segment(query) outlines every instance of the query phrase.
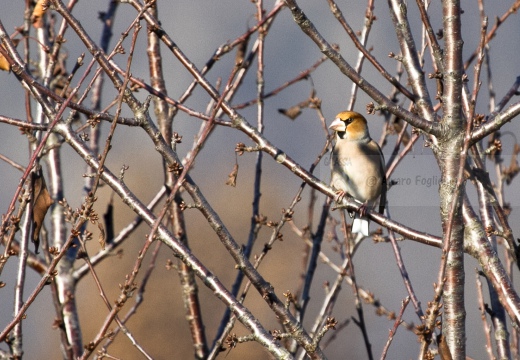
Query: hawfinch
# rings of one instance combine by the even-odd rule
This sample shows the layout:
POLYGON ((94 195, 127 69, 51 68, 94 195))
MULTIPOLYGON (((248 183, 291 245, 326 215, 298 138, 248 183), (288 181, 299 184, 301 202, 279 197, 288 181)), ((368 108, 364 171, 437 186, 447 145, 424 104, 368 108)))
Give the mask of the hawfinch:
POLYGON ((332 169, 331 178, 331 185, 337 192, 339 202, 346 194, 363 203, 358 215, 356 213, 352 226, 352 233, 360 233, 365 236, 369 235, 369 222, 365 215, 366 210, 373 210, 379 201, 379 213, 383 213, 386 200, 386 190, 385 161, 379 145, 370 137, 366 119, 360 113, 349 111, 345 111, 338 114, 329 127, 335 132, 335 144, 332 151, 331 164, 332 169))

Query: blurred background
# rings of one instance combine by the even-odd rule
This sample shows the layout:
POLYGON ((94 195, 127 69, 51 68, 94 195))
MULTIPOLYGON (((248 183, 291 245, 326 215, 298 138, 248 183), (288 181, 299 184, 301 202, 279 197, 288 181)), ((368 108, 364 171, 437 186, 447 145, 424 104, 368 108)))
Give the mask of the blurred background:
MULTIPOLYGON (((306 109, 293 121, 278 112, 307 99, 313 89, 322 102, 322 110, 329 123, 337 113, 348 106, 352 83, 330 61, 326 61, 311 74, 311 80, 301 81, 265 101, 265 137, 307 169, 314 162, 327 139, 315 110, 306 109)), ((234 148, 238 142, 254 145, 245 135, 229 127, 217 127, 200 153, 190 174, 237 241, 242 244, 247 241, 251 217, 255 154, 246 153, 238 158, 239 170, 236 188, 225 185, 236 159, 234 148)), ((179 0, 171 2, 158 1, 159 17, 164 28, 182 50, 200 69, 221 45, 238 37, 255 24, 255 4, 248 1, 226 0, 179 0)), ((166 268, 168 259, 175 261, 171 251, 163 246, 144 295, 145 301, 127 325, 139 342, 155 359, 181 359, 193 357, 190 334, 185 318, 177 272, 166 268)), ((395 184, 387 195, 391 218, 408 226, 437 236, 441 235, 438 199, 439 169, 431 151, 421 139, 392 175, 395 184)), ((265 91, 269 92, 294 78, 317 62, 323 54, 293 21, 290 11, 283 9, 270 28, 265 41, 265 91)), ((145 203, 151 200, 163 184, 162 160, 141 128, 118 126, 106 164, 115 174, 126 164, 125 182, 145 203)), ((398 312, 407 294, 389 243, 375 243, 367 238, 353 258, 358 284, 371 293, 389 310, 398 312)), ((260 267, 261 274, 273 285, 278 296, 288 290, 296 292, 303 272, 302 259, 306 246, 287 224, 283 229, 284 241, 276 243, 260 267)), ((55 314, 50 293, 46 288, 30 308, 23 323, 25 358, 61 359, 58 331, 51 329, 55 314)), ((188 240, 194 254, 228 287, 237 276, 233 261, 205 220, 195 209, 187 209, 186 214, 188 240)), ((510 88, 519 74, 520 22, 515 13, 500 28, 490 45, 492 81, 498 101, 510 88)), ((302 181, 268 156, 264 156, 261 192, 261 213, 273 221, 279 221, 282 209, 288 208, 302 181)), ((400 243, 403 258, 416 293, 423 306, 432 299, 441 254, 439 250, 407 240, 400 243)), ((142 225, 122 246, 122 256, 111 256, 96 268, 110 301, 117 299, 120 284, 129 272, 150 228, 142 225)), ((376 18, 366 46, 390 73, 395 73, 396 61, 388 57, 389 52, 400 53, 387 3, 376 2, 374 12, 376 18)), ((331 43, 339 44, 343 58, 355 65, 358 53, 324 1, 307 0, 298 2, 323 36, 331 43)), ((476 359, 484 358, 484 337, 475 289, 475 270, 480 267, 475 259, 466 255, 467 355, 476 359)), ((91 277, 87 276, 80 281, 77 299, 84 343, 94 339, 108 312, 91 277)), ((65 144, 61 147, 64 173, 65 197, 73 208, 80 207, 86 167, 82 159, 65 144)), ((346 328, 328 334, 338 337, 324 350, 329 359, 361 359, 367 356, 359 329, 352 321, 346 328)), ((12 73, 0 72, 1 93, 0 102, 1 115, 25 120, 24 91, 12 73)), ((0 123, 0 153, 25 166, 30 158, 24 136, 16 127, 0 123)), ((177 99, 192 81, 191 76, 166 48, 162 47, 166 85, 170 97, 177 99)), ((73 11, 93 40, 99 41, 102 29, 99 13, 107 10, 108 1, 78 1, 73 11)), ((363 305, 374 356, 380 355, 394 321, 376 314, 373 305, 363 305)), ((201 282, 199 288, 208 344, 212 343, 225 307, 201 282)), ((334 282, 336 274, 329 266, 319 262, 304 326, 310 328, 325 296, 324 282, 334 282)), ((480 29, 477 2, 464 3, 463 30, 465 60, 477 48, 480 29)), ((0 290, 0 329, 11 320, 17 261, 11 258, 1 276, 7 286, 0 290)), ((172 128, 184 138, 177 148, 181 158, 189 151, 202 121, 179 111, 172 128)), ((400 327, 388 354, 388 359, 408 359, 417 357, 419 346, 416 335, 400 327)), ((0 165, 0 211, 5 214, 22 173, 1 160, 0 165)), ((265 301, 252 289, 245 303, 268 330, 281 329, 265 301)), ((356 32, 363 26, 366 3, 359 1, 337 1, 346 18, 356 32)), ((146 52, 146 30, 143 26, 133 60, 132 75, 149 80, 146 52)), ((356 315, 353 291, 345 284, 333 314, 340 323, 356 315)), ((4 8, 0 20, 9 33, 24 22, 24 2, 17 1, 4 8)), ((266 359, 269 354, 256 343, 240 344, 226 355, 226 359, 266 359)), ((129 4, 120 4, 115 17, 112 46, 137 15, 129 4)), ((505 198, 512 208, 509 220, 516 236, 520 230, 518 219, 520 194, 517 179, 505 190, 505 198)), ((256 98, 256 61, 231 104, 239 104, 256 98)), ((515 120, 502 128, 504 164, 509 164, 520 127, 515 120)), ((108 350, 112 356, 124 359, 144 358, 122 334, 108 350)), ((216 64, 206 77, 214 84, 221 78, 225 83, 234 64, 234 51, 216 64)), ((86 50, 74 32, 68 30, 64 47, 68 53, 67 68, 71 69, 77 57, 86 50)), ((135 214, 115 196, 115 234, 135 218, 135 214)), ((311 190, 307 188, 295 210, 294 225, 300 228, 306 226, 311 190)), ((511 1, 487 2, 484 7, 492 27, 511 5, 511 1)), ((393 88, 366 61, 362 75, 388 95, 393 88)), ((481 94, 478 99, 477 113, 489 114, 487 68, 483 68, 481 94)), ((204 113, 210 97, 198 86, 186 105, 204 113)), ((408 14, 417 42, 421 43, 422 28, 415 4, 409 1, 408 14)), ((380 139, 384 123, 382 116, 369 115, 368 119, 372 138, 380 139)), ((104 187, 99 190, 96 211, 104 213, 111 197, 111 189, 104 187)), ((429 11, 434 29, 442 29, 440 2, 433 2, 429 11)), ((338 264, 342 262, 332 242, 323 242, 322 251, 338 264)), ((264 226, 252 254, 259 254, 272 231, 264 226)), ((314 174, 324 182, 330 181, 329 165, 322 161, 314 174)), ((256 105, 238 111, 252 124, 256 123, 256 105)), ((355 109, 365 115, 365 105, 372 100, 360 91, 355 109)), ((25 290, 28 295, 39 280, 39 274, 29 272, 25 290)), ((104 107, 115 98, 111 84, 105 79, 104 107)), ((326 197, 316 193, 317 201, 313 215, 315 225, 326 197)), ((419 323, 410 303, 404 315, 406 322, 419 323)), ((383 151, 388 158, 397 137, 391 135, 383 151)), ((117 55, 115 61, 124 69, 127 55, 117 55)), ((431 60, 429 54, 425 58, 425 73, 432 72, 431 60)), ((245 336, 249 332, 237 323, 234 333, 245 336)), ((468 193, 476 205, 472 184, 467 183, 468 193)), ((436 93, 435 80, 429 80, 430 94, 436 93)), ((141 89, 136 95, 143 102, 148 94, 141 89)), ((472 86, 473 66, 466 73, 472 86)), ((268 13, 275 1, 264 1, 268 13)), ((489 163, 490 176, 494 179, 494 164, 489 163)), ((107 134, 109 125, 102 122, 103 135, 107 134)), ((84 62, 89 63, 91 55, 87 52, 84 62)), ((148 266, 150 253, 142 266, 148 266)), ((99 249, 93 243, 91 253, 99 249)), ((132 116, 125 108, 123 115, 132 116)), ((123 45, 128 49, 129 39, 123 45)))

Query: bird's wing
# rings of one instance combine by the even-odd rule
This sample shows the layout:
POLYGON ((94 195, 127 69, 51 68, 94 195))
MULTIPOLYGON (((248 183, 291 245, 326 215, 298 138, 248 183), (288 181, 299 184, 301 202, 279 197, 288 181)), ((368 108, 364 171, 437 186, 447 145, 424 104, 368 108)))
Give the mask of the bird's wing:
POLYGON ((379 213, 383 215, 386 204, 387 182, 386 176, 385 161, 384 156, 380 147, 373 139, 369 145, 376 147, 378 152, 380 156, 380 174, 382 179, 381 190, 379 205, 379 213))

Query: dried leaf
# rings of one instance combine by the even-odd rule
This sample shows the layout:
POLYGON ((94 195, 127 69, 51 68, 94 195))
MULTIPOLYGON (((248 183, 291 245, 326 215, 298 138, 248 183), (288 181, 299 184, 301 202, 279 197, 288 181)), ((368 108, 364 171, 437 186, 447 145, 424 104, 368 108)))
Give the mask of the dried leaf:
POLYGON ((105 249, 106 241, 106 236, 104 227, 101 222, 98 221, 97 224, 100 231, 99 240, 100 245, 103 251, 105 249))
POLYGON ((278 109, 278 112, 286 116, 292 120, 295 120, 301 113, 301 108, 298 104, 294 106, 287 109, 278 109))
POLYGON ((228 176, 228 180, 226 181, 226 185, 229 185, 233 187, 236 187, 236 181, 238 173, 238 170, 239 166, 236 162, 232 171, 228 176))
POLYGON ((247 50, 247 48, 249 40, 249 36, 237 45, 237 49, 235 59, 235 65, 238 66, 242 66, 247 50))
MULTIPOLYGON (((402 119, 395 117, 393 123, 392 123, 396 134, 402 133, 401 132, 402 130, 404 125, 404 121, 402 119)), ((410 138, 410 133, 409 135, 408 131, 405 131, 404 135, 403 133, 402 142, 405 147, 409 142, 410 138)))
POLYGON ((278 109, 278 112, 286 116, 292 120, 294 120, 301 114, 302 110, 302 109, 307 108, 311 105, 312 101, 311 102, 312 97, 299 103, 298 104, 286 109, 278 109))
POLYGON ((506 182, 507 185, 510 185, 513 180, 520 172, 520 167, 518 163, 518 155, 520 152, 520 145, 516 144, 515 144, 509 167, 503 169, 503 177, 506 182))
POLYGON ((53 203, 53 201, 47 189, 45 181, 42 173, 40 168, 39 172, 33 173, 34 178, 33 181, 33 209, 32 213, 33 223, 32 241, 35 246, 35 253, 38 253, 40 231, 46 214, 49 208, 53 203))
POLYGON ((31 16, 31 21, 34 27, 37 28, 41 28, 43 25, 43 16, 48 7, 47 4, 48 0, 38 0, 34 8, 33 12, 31 16))
POLYGON ((447 345, 445 337, 441 334, 437 336, 438 349, 441 360, 452 360, 452 358, 450 350, 448 345, 447 345))
POLYGON ((0 70, 6 71, 10 71, 10 65, 6 58, 1 54, 0 55, 0 70))
POLYGON ((107 209, 103 216, 106 230, 106 243, 111 244, 114 238, 114 229, 113 212, 113 208, 112 199, 108 205, 107 209))

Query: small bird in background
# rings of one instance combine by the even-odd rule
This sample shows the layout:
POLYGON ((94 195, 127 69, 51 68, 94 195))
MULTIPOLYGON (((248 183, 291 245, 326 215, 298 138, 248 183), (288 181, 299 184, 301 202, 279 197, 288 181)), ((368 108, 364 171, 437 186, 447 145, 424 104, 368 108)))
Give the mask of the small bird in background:
POLYGON ((333 148, 331 162, 332 166, 331 185, 336 191, 338 195, 337 202, 341 201, 346 194, 363 203, 359 213, 355 215, 352 227, 352 233, 358 233, 368 237, 369 222, 365 214, 367 210, 373 210, 379 201, 379 213, 383 214, 386 201, 386 193, 387 187, 386 182, 384 157, 379 146, 370 136, 366 120, 361 114, 351 111, 345 111, 338 114, 329 127, 335 132, 335 144, 333 148))

